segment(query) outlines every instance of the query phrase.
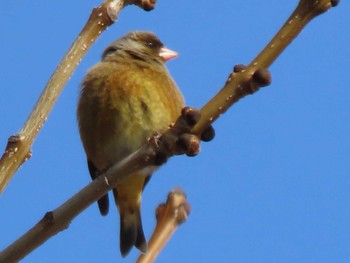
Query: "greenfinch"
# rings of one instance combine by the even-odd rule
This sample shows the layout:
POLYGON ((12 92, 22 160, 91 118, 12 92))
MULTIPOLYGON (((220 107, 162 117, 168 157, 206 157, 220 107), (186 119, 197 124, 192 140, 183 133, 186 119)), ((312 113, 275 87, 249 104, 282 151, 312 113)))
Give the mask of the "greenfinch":
MULTIPOLYGON (((89 172, 93 180, 110 167, 129 155, 145 144, 150 136, 164 131, 178 118, 184 105, 183 97, 165 66, 165 62, 177 56, 176 52, 166 48, 163 44, 152 32, 131 32, 110 44, 103 53, 102 60, 90 69, 82 82, 77 111, 80 135, 86 153, 89 172)), ((120 248, 122 256, 126 256, 133 246, 143 252, 147 252, 147 243, 143 231, 140 210, 142 191, 156 168, 155 166, 146 168, 130 176, 118 184, 113 190, 114 198, 120 214, 120 248)), ((107 215, 109 207, 108 194, 98 201, 99 208, 102 215, 107 215)))

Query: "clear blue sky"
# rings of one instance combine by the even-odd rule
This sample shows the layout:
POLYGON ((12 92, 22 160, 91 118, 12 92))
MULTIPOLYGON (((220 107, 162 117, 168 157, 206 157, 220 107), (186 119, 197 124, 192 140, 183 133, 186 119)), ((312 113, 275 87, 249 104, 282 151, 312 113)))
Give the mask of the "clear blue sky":
MULTIPOLYGON (((342 0, 338 7, 315 19, 271 67, 273 84, 240 101, 215 124, 217 136, 213 142, 203 144, 201 154, 193 159, 184 156, 173 158, 155 174, 144 193, 142 211, 145 233, 149 238, 155 224, 154 209, 173 187, 180 186, 186 191, 193 210, 187 222, 181 226, 159 257, 160 262, 350 262, 350 98, 349 71, 350 60, 349 1, 342 0)), ((221 88, 234 64, 250 62, 273 35, 294 8, 297 1, 260 0, 244 1, 159 1, 157 8, 148 13, 132 6, 126 8, 119 17, 119 21, 103 34, 84 59, 65 88, 48 120, 33 146, 33 157, 23 165, 0 198, 0 250, 25 232, 47 212, 58 206, 90 181, 83 151, 78 134, 75 113, 80 82, 88 68, 97 62, 106 45, 131 30, 149 30, 155 32, 167 46, 179 52, 181 56, 167 65, 184 94, 188 105, 200 107, 221 88)), ((93 6, 99 5, 100 1, 19 1, 0 1, 1 62, 0 67, 1 94, 0 99, 0 148, 4 149, 8 136, 17 132, 23 124, 50 75, 84 24, 93 6)), ((67 230, 55 236, 27 257, 23 262, 133 262, 139 253, 135 250, 125 259, 121 259, 119 251, 119 217, 114 206, 107 217, 101 217, 95 204, 75 219, 67 230)))

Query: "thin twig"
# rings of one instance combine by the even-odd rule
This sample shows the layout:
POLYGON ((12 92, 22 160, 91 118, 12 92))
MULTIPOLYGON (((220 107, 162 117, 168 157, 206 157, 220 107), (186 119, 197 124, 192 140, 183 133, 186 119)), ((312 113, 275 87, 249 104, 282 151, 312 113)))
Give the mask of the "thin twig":
POLYGON ((298 6, 280 30, 253 61, 248 65, 246 69, 239 72, 230 74, 225 85, 216 96, 211 99, 201 110, 201 118, 197 124, 190 133, 199 134, 237 101, 242 98, 255 92, 260 87, 253 87, 253 91, 246 87, 252 83, 249 83, 257 69, 265 69, 269 67, 310 21, 317 16, 325 12, 338 4, 339 0, 300 0, 298 6))
POLYGON ((141 254, 138 259, 136 263, 149 263, 154 262, 156 258, 174 233, 180 225, 186 221, 190 212, 190 206, 186 199, 185 193, 180 189, 173 189, 168 195, 166 203, 159 205, 156 211, 157 224, 152 236, 149 241, 148 246, 148 250, 146 254, 141 254))
POLYGON ((155 0, 106 0, 102 5, 94 8, 86 24, 52 75, 41 94, 34 108, 19 133, 10 137, 5 150, 0 160, 0 193, 2 192, 20 166, 31 157, 31 146, 45 122, 54 105, 65 85, 85 54, 102 32, 115 22, 119 14, 123 7, 130 4, 134 4, 139 6, 146 10, 151 10, 155 4, 155 0))

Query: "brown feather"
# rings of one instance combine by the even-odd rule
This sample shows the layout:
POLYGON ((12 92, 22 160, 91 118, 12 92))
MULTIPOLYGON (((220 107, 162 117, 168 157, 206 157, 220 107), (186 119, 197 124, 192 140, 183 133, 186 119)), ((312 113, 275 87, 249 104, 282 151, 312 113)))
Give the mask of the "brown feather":
MULTIPOLYGON (((80 134, 87 157, 91 164, 90 173, 93 180, 99 172, 104 171, 139 148, 155 133, 164 131, 170 123, 174 122, 179 115, 184 103, 182 96, 175 83, 171 77, 159 53, 163 45, 154 34, 146 32, 132 32, 111 44, 102 55, 102 60, 89 70, 82 84, 82 88, 77 110, 80 134)), ((113 191, 115 199, 121 218, 121 240, 120 244, 122 255, 126 255, 134 245, 145 253, 147 246, 142 228, 140 209, 141 203, 141 195, 144 187, 154 169, 146 169, 122 181, 113 191)), ((101 210, 107 209, 101 205, 103 201, 99 201, 101 210)))

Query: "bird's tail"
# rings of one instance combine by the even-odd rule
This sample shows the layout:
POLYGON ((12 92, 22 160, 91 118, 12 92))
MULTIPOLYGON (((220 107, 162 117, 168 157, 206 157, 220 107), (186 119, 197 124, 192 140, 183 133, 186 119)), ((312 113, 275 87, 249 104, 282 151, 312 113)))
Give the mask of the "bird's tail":
POLYGON ((147 249, 147 243, 144 234, 142 226, 141 216, 140 209, 140 202, 141 198, 140 196, 142 189, 138 194, 137 192, 138 197, 133 199, 132 191, 125 191, 124 193, 125 187, 118 187, 119 191, 116 189, 113 190, 114 196, 119 210, 120 216, 120 250, 123 257, 127 255, 132 248, 134 246, 140 250, 141 252, 146 253, 147 249))
POLYGON ((147 245, 142 226, 140 211, 139 207, 134 210, 130 210, 120 211, 120 248, 122 256, 126 256, 134 245, 138 249, 145 254, 147 250, 147 245))

